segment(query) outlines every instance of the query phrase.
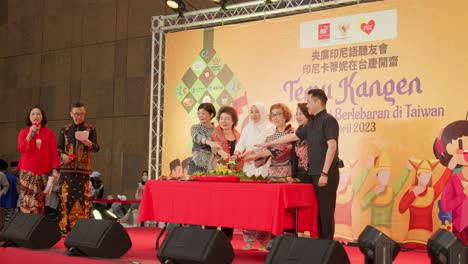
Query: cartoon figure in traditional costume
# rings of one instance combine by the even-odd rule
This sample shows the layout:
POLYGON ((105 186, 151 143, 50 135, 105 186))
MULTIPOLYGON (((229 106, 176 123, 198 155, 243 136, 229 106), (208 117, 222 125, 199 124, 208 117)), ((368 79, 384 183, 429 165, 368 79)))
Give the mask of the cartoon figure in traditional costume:
POLYGON ((442 210, 446 212, 452 211, 453 233, 468 246, 468 157, 468 120, 460 120, 451 123, 444 128, 435 140, 433 149, 435 155, 442 165, 446 166, 448 170, 452 172, 449 180, 442 192, 441 203, 442 210))
POLYGON ((370 207, 371 209, 371 225, 377 228, 387 235, 391 237, 392 221, 394 200, 396 196, 401 190, 411 171, 412 165, 408 162, 407 167, 403 170, 398 178, 391 185, 389 182, 391 176, 390 159, 387 152, 382 152, 375 160, 375 169, 378 183, 366 193, 361 202, 361 209, 365 210, 370 207))
POLYGON ((399 212, 402 214, 409 210, 409 224, 407 238, 404 242, 407 248, 426 248, 426 244, 433 231, 433 222, 432 213, 435 201, 436 201, 444 188, 452 173, 451 170, 446 170, 434 185, 432 182, 433 171, 439 163, 439 160, 434 159, 430 160, 410 159, 410 163, 416 171, 416 177, 415 182, 404 195, 400 201, 399 206, 399 212))
POLYGON ((340 177, 337 192, 337 196, 335 214, 335 237, 339 239, 347 242, 356 240, 357 236, 353 235, 352 224, 352 205, 354 198, 361 188, 365 180, 373 166, 374 159, 372 156, 369 164, 369 161, 366 167, 356 179, 352 180, 352 170, 358 162, 357 160, 344 161, 344 167, 340 169, 340 177))

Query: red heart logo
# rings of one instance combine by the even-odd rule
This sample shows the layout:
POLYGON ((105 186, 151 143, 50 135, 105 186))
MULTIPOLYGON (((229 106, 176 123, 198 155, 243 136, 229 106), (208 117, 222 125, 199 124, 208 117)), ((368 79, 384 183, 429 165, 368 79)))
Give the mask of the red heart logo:
POLYGON ((368 23, 362 23, 360 26, 362 31, 369 35, 374 29, 375 27, 375 21, 373 20, 369 20, 368 23))

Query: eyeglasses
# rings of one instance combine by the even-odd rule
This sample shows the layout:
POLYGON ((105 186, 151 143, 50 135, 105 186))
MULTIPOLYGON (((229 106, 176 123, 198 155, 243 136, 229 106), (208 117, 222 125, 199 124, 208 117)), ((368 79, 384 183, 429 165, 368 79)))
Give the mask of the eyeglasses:
POLYGON ((278 117, 284 116, 283 115, 283 113, 281 112, 279 113, 273 113, 269 115, 273 118, 278 117))
POLYGON ((72 112, 73 115, 77 117, 78 116, 85 116, 86 113, 74 113, 72 112))

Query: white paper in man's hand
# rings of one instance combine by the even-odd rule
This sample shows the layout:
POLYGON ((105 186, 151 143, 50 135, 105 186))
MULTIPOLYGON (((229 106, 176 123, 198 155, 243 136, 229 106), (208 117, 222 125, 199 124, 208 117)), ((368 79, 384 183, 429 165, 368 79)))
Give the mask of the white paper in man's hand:
POLYGON ((53 176, 49 176, 48 179, 46 187, 44 191, 44 193, 48 195, 52 190, 54 182, 54 178, 53 176))
POLYGON ((80 141, 83 141, 88 139, 89 135, 89 131, 85 131, 87 130, 83 131, 79 131, 75 132, 75 138, 80 141))

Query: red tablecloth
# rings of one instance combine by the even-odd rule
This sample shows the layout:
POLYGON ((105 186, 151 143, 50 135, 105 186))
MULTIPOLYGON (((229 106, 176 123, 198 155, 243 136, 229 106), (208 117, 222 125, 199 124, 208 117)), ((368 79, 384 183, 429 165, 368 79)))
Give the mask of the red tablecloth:
POLYGON ((299 231, 310 231, 312 236, 317 233, 317 205, 314 190, 312 184, 276 184, 254 183, 224 183, 165 181, 157 180, 149 180, 145 185, 139 213, 139 221, 155 220, 162 222, 230 227, 255 230, 269 231, 276 235, 281 234, 285 230, 294 228, 294 217, 288 210, 294 213, 294 207, 299 209, 299 222, 298 227, 299 231))

